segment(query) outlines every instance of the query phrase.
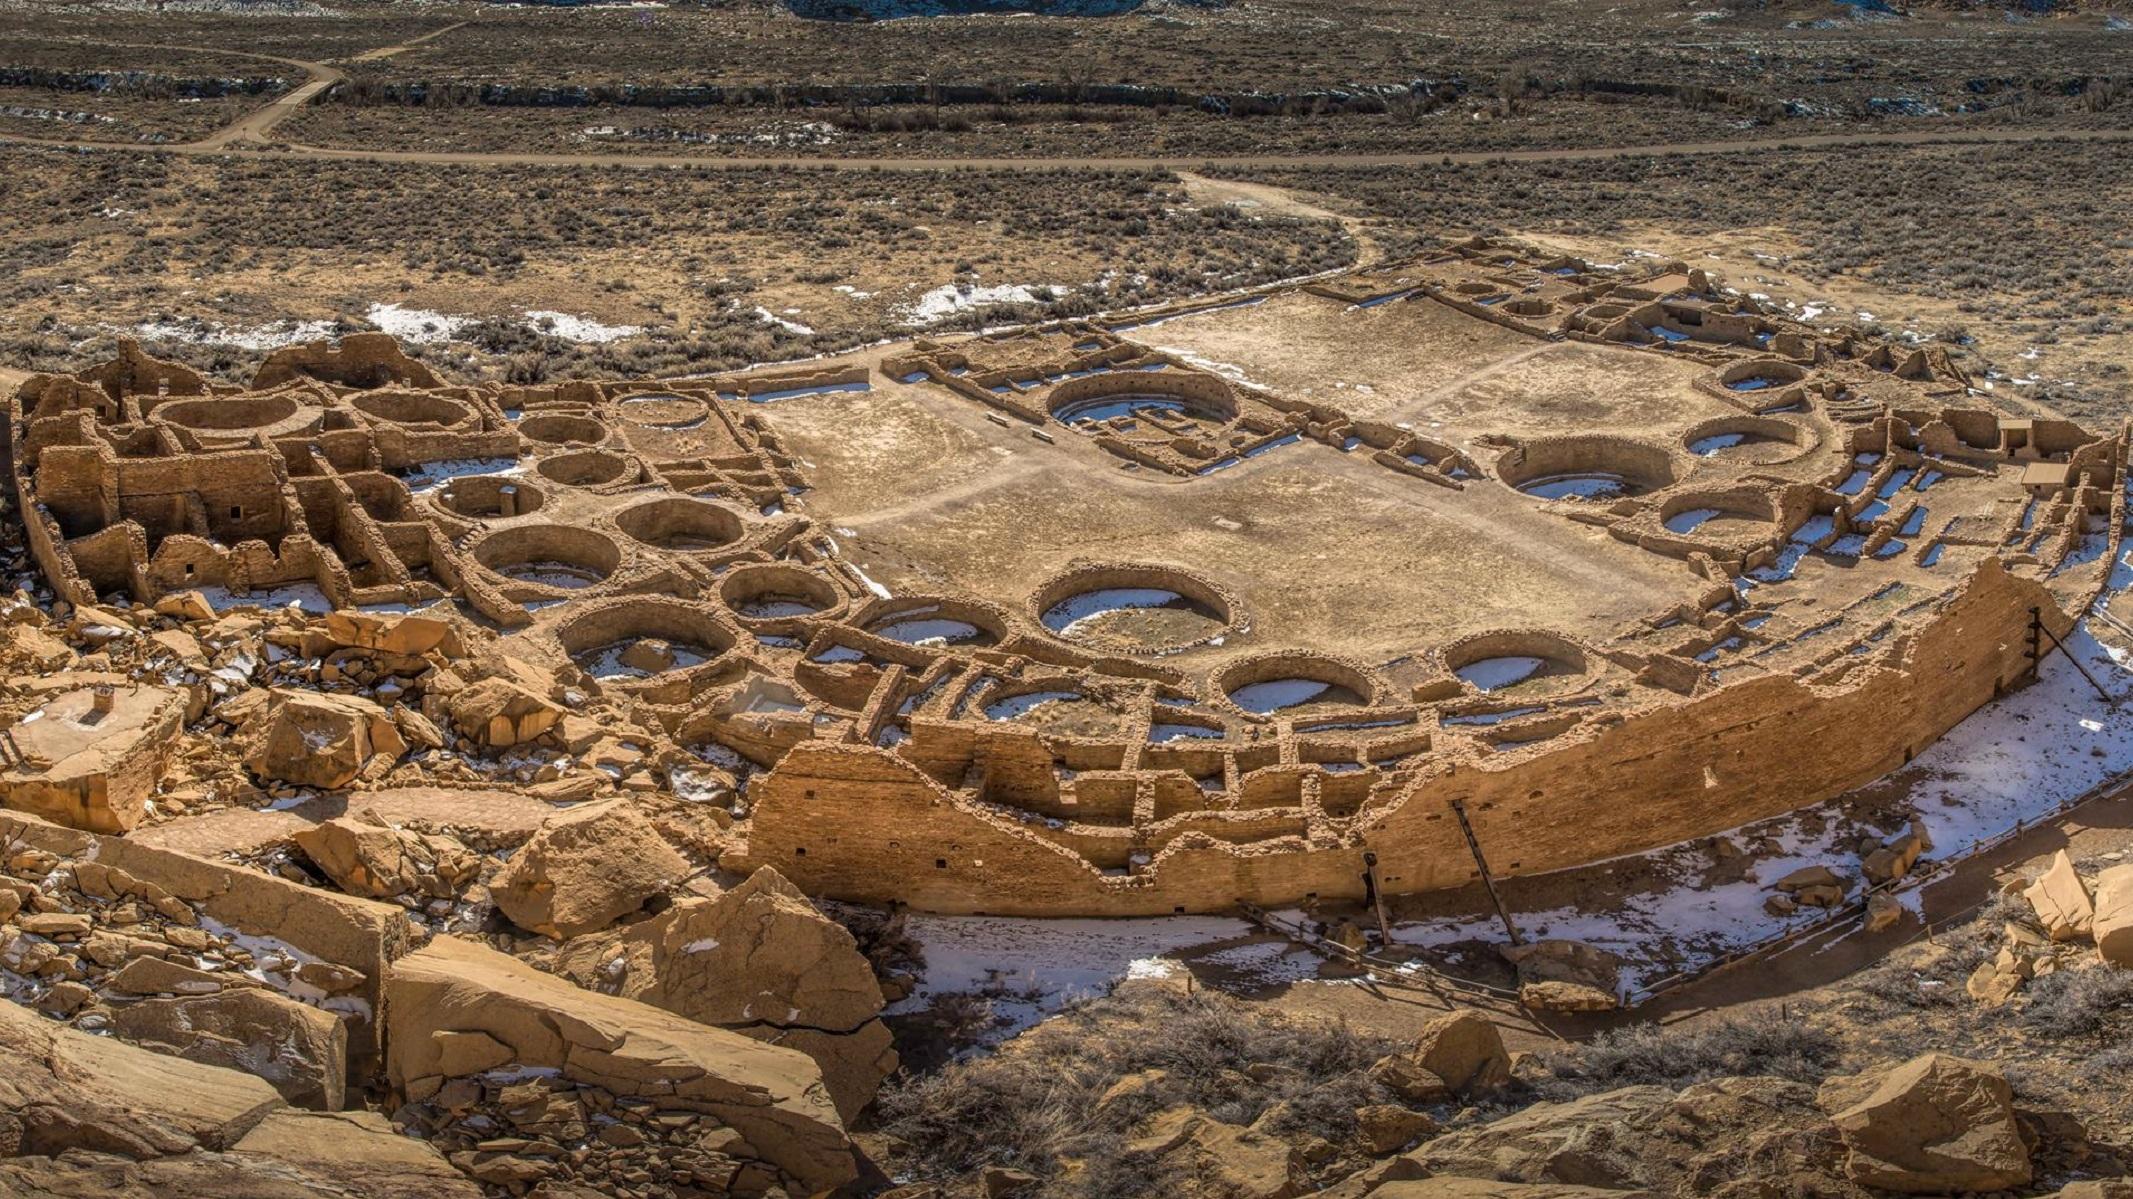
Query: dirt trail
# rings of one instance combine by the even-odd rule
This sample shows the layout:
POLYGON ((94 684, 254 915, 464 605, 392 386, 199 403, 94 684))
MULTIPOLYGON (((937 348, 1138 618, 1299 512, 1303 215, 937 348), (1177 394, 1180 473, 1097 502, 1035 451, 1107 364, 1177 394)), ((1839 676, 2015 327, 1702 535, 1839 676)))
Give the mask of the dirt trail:
POLYGON ((1358 245, 1356 268, 1371 266, 1383 257, 1382 249, 1369 231, 1367 222, 1352 214, 1336 212, 1304 201, 1290 190, 1276 186, 1210 178, 1188 171, 1177 171, 1178 176, 1193 201, 1202 206, 1232 205, 1242 208, 1258 208, 1283 215, 1338 222, 1358 245))

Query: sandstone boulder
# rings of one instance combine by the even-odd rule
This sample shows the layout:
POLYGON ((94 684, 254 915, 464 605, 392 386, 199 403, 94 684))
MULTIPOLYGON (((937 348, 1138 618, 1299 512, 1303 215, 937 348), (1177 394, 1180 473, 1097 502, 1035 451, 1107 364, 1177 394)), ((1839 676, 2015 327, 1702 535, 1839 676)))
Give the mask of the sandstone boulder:
POLYGON ((479 874, 481 859, 452 838, 399 829, 361 819, 340 816, 299 831, 292 838, 307 857, 345 893, 386 900, 409 895, 431 898, 453 898, 479 874))
POLYGON ((2010 1086, 1997 1072, 1982 1064, 1934 1052, 1880 1074, 1838 1081, 1824 1087, 1823 1101, 1849 1153, 1845 1169, 1851 1180, 1872 1188, 1915 1194, 1947 1194, 2024 1188, 2033 1177, 2030 1157, 2015 1116, 2010 1086))
POLYGON ((660 836, 649 820, 627 800, 617 799, 575 808, 551 818, 514 855, 492 886, 492 897, 505 916, 523 928, 561 939, 599 930, 630 913, 689 873, 689 862, 660 836))
POLYGON ((1900 901, 1885 892, 1876 892, 1868 898, 1864 924, 1865 931, 1872 933, 1883 931, 1896 925, 1900 920, 1904 910, 1900 901))
POLYGON ((565 714, 560 707, 515 682, 492 677, 470 685, 451 697, 447 706, 453 724, 468 738, 490 749, 501 749, 538 739, 559 724, 565 714))
POLYGON ((1142 1135, 1126 1142, 1126 1153, 1156 1155, 1173 1169, 1196 1179, 1197 1193, 1212 1199, 1290 1199, 1305 1192, 1305 1164, 1296 1149, 1273 1135, 1219 1121, 1198 1109, 1180 1106, 1150 1120, 1142 1135))
POLYGON ((291 1104, 324 1111, 339 1110, 345 1098, 348 1039, 343 1023, 336 1015, 263 988, 241 987, 204 995, 142 1000, 114 1007, 110 1013, 111 1029, 123 1041, 195 1062, 231 1068, 263 1079, 291 1104))
POLYGON ((1437 1123, 1429 1115, 1392 1104, 1375 1104, 1356 1109, 1355 1116, 1359 1132, 1369 1150, 1374 1154, 1388 1154, 1402 1149, 1424 1134, 1436 1131, 1437 1123))
POLYGON ((651 1006, 588 991, 484 947, 445 936, 392 964, 388 985, 388 1078, 395 1089, 415 1101, 429 1099, 446 1084, 446 1055, 464 1051, 458 1034, 478 1033, 510 1051, 512 1067, 555 1071, 562 1079, 707 1115, 734 1131, 755 1159, 782 1172, 808 1193, 834 1189, 857 1176, 854 1156, 816 1065, 802 1054, 706 1026, 651 1006))
POLYGON ((872 969, 848 931, 827 917, 777 871, 765 866, 739 886, 714 899, 684 899, 664 913, 607 936, 584 936, 569 943, 561 959, 564 971, 588 987, 607 989, 693 1019, 805 1051, 819 1063, 841 1114, 848 1120, 863 1109, 897 1062, 890 1033, 878 1018, 885 1001, 872 969))
POLYGON ((1843 1173, 1843 1151, 1808 1086, 1773 1078, 1721 1078, 1677 1091, 1657 1086, 1634 1086, 1562 1102, 1540 1103, 1493 1121, 1440 1133, 1406 1156, 1436 1174, 1671 1194, 1706 1194, 1715 1182, 1739 1178, 1743 1153, 1785 1162, 1790 1193, 1838 1195, 1854 1189, 1843 1173))
POLYGON ((266 709, 245 729, 244 762, 256 777, 328 790, 346 787, 367 770, 381 773, 395 762, 407 747, 392 717, 380 705, 354 696, 276 690, 266 709))
POLYGON ((1434 1019, 1423 1028, 1411 1053, 1419 1065, 1443 1079, 1452 1092, 1463 1095, 1483 1094, 1500 1088, 1509 1079, 1509 1060, 1496 1025, 1476 1010, 1464 1009, 1434 1019))
POLYGON ((2047 934, 2054 941, 2078 940, 2091 934, 2095 912, 2087 888, 2066 852, 2062 849, 2055 856, 2050 868, 2023 892, 2047 934))
POLYGON ((1548 1010, 1602 1010, 1616 1006, 1622 962, 1617 956, 1584 943, 1561 939, 1547 939, 1501 950, 1504 956, 1517 968, 1522 1000, 1527 1006, 1548 1010))
POLYGON ((448 609, 440 608, 430 612, 383 614, 340 609, 328 614, 322 623, 324 635, 338 646, 363 649, 398 657, 418 658, 434 651, 444 658, 457 658, 466 655, 465 641, 448 609))
POLYGON ((2104 961, 2118 967, 2133 967, 2133 863, 2106 868, 2097 878, 2092 933, 2099 953, 2104 961))
POLYGON ((169 1056, 59 1025, 13 1003, 0 1002, 0 1131, 0 1147, 9 1156, 55 1156, 72 1149, 138 1159, 231 1147, 283 1102, 267 1082, 249 1075, 169 1056))

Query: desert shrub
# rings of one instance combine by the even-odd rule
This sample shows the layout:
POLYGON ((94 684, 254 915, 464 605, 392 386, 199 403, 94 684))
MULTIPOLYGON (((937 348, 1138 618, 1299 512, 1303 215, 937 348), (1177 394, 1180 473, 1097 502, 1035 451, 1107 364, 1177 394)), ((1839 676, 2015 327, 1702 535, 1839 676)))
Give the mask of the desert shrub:
POLYGON ((878 1125, 908 1154, 898 1167, 922 1178, 952 1178, 992 1164, 1025 1169, 1046 1179, 1043 1194, 1061 1199, 1163 1193, 1154 1162, 1126 1157, 1122 1139, 1148 1115, 1183 1104, 1198 1107, 1227 1122, 1250 1123, 1273 1108, 1276 1130, 1310 1133, 1337 1141, 1354 1133, 1353 1110, 1386 1097, 1365 1071, 1398 1045, 1338 1022, 1297 1019, 1260 1011, 1222 995, 1165 993, 1106 1000, 1070 1009, 1039 1032, 992 1056, 954 1063, 935 1073, 894 1079, 877 1102, 878 1125), (1164 1071, 1159 1080, 1099 1108, 1098 1102, 1120 1079, 1152 1070, 1164 1071), (1086 1162, 1080 1171, 1061 1173, 1062 1158, 1086 1162))
POLYGON ((2099 1038, 2122 1031, 2133 1018, 2133 972, 2104 968, 2062 969, 2037 979, 2028 986, 2029 1001, 2019 1017, 2024 1027, 2033 1032, 2057 1038, 2099 1038))
POLYGON ((1633 1085, 1652 1084, 1678 1088, 1725 1076, 1771 1076, 1812 1083, 1827 1075, 1838 1057, 1839 1042, 1827 1029, 1787 1020, 1730 1020, 1689 1029, 1642 1025, 1605 1032, 1587 1044, 1549 1053, 1541 1061, 1551 1076, 1536 1087, 1545 1098, 1564 1099, 1633 1085))

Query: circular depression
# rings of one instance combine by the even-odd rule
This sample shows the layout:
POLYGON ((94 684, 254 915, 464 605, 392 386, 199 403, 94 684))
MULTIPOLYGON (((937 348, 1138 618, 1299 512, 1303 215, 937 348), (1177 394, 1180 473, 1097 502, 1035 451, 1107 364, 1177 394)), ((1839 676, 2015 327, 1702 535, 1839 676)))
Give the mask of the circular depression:
POLYGON ((712 661, 731 649, 736 638, 705 605, 665 597, 641 597, 605 604, 570 618, 555 634, 563 649, 579 667, 598 680, 628 683, 686 670, 712 661))
POLYGON ((541 460, 536 469, 543 478, 569 486, 588 487, 633 480, 637 472, 632 460, 622 455, 600 450, 583 450, 558 454, 541 460))
POLYGON ((744 620, 763 621, 832 615, 844 606, 845 597, 824 578, 800 567, 785 563, 761 563, 738 567, 726 574, 720 583, 719 596, 729 609, 744 620))
POLYGON ((924 646, 957 646, 980 647, 996 645, 1006 638, 1008 631, 1005 615, 987 604, 939 597, 905 596, 876 602, 861 614, 858 622, 863 631, 901 643, 924 646))
POLYGON ((1812 448, 1815 440, 1809 430, 1789 421, 1759 416, 1728 416, 1702 422, 1690 428, 1682 437, 1684 447, 1698 458, 1716 462, 1767 465, 1790 460, 1812 448))
POLYGON ((1048 401, 1050 415, 1060 423, 1092 433, 1104 427, 1117 432, 1138 432, 1167 437, 1171 433, 1150 420, 1222 425, 1236 417, 1236 401, 1227 384, 1217 377, 1179 372, 1132 371, 1109 371, 1066 381, 1054 389, 1048 401))
POLYGON ((524 418, 516 425, 520 433, 530 439, 548 444, 563 445, 597 445, 604 441, 607 435, 606 427, 591 417, 557 414, 544 414, 524 418))
POLYGON ((1475 635, 1449 645, 1441 652, 1446 668, 1476 693, 1529 696, 1556 692, 1576 686, 1589 672, 1589 660, 1583 647, 1561 635, 1543 630, 1505 630, 1475 635))
POLYGON ((1665 448, 1625 438, 1595 435, 1543 439, 1520 444, 1505 452, 1494 465, 1499 479, 1519 492, 1544 500, 1577 499, 1603 501, 1644 494, 1670 486, 1679 474, 1673 457, 1665 448))
POLYGON ((1242 660, 1220 670, 1213 680, 1215 689, 1235 708, 1254 716, 1282 716, 1317 715, 1341 709, 1367 706, 1375 702, 1382 689, 1377 679, 1361 666, 1327 655, 1308 653, 1275 653, 1242 660))
POLYGON ((398 425, 451 427, 469 419, 474 413, 464 404, 447 397, 404 391, 383 391, 358 395, 350 401, 351 406, 375 419, 398 425))
POLYGON ((476 561, 494 573, 514 581, 563 590, 581 589, 603 582, 621 563, 621 551, 611 539, 592 530, 557 524, 536 524, 500 529, 483 537, 471 551, 476 561))
POLYGON ((1072 568, 1040 587, 1030 600, 1030 616, 1056 638, 1108 652, 1141 654, 1169 652, 1215 641, 1237 626, 1238 605, 1225 590, 1194 574, 1166 566, 1129 564, 1072 568))
POLYGON ((665 497, 626 508, 615 515, 615 523, 623 533, 638 542, 657 549, 688 552, 714 550, 741 541, 744 527, 741 518, 734 512, 716 503, 684 497, 665 497))
POLYGON ((175 401, 158 406, 152 415, 157 419, 189 429, 204 432, 238 432, 276 427, 297 416, 301 408, 290 396, 261 396, 255 397, 193 399, 175 401))
POLYGON ((622 398, 617 404, 617 410, 624 420, 643 427, 665 429, 689 429, 702 425, 711 415, 710 404, 699 398, 669 393, 646 393, 622 398))

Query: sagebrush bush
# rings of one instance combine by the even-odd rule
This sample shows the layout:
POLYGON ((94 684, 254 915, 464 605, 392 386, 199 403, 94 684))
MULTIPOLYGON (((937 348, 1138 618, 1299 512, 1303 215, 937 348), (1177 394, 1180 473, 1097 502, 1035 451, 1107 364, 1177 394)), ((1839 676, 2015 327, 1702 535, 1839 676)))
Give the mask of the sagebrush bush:
POLYGON ((2027 990, 2029 1001, 2020 1014, 2021 1023, 2032 1032, 2059 1038, 2099 1038, 2122 1031, 2133 1022, 2133 971, 2094 967, 2058 970, 2031 982, 2027 990))
POLYGON ((1123 1140, 1149 1115, 1181 1104, 1197 1107, 1226 1122, 1248 1124, 1273 1110, 1269 1124, 1283 1132, 1310 1133, 1336 1142, 1353 1136, 1355 1108, 1386 1101, 1387 1093, 1367 1076, 1368 1067, 1400 1044, 1340 1023, 1290 1018, 1254 1009, 1220 994, 1164 994, 1108 1000, 1074 1009, 1002 1053, 891 1081, 877 1102, 878 1125, 909 1154, 898 1168, 926 1179, 953 1177, 993 1164, 1025 1169, 1045 1179, 1044 1195, 1093 1199, 1164 1193, 1153 1162, 1126 1159, 1123 1140), (1138 1092, 1099 1107, 1098 1101, 1120 1080, 1152 1069, 1165 1072, 1138 1092), (1088 1163, 1072 1173, 1059 1172, 1062 1158, 1088 1163))
POLYGON ((1828 1074, 1838 1058, 1840 1043, 1830 1030, 1811 1024, 1767 1018, 1730 1020, 1689 1028, 1641 1025, 1604 1032, 1590 1042, 1548 1053, 1541 1062, 1551 1076, 1535 1085, 1545 1098, 1566 1099, 1628 1086, 1650 1084, 1679 1088, 1726 1076, 1772 1076, 1803 1082, 1818 1082, 1828 1074))

